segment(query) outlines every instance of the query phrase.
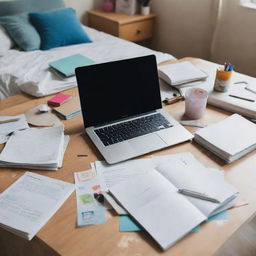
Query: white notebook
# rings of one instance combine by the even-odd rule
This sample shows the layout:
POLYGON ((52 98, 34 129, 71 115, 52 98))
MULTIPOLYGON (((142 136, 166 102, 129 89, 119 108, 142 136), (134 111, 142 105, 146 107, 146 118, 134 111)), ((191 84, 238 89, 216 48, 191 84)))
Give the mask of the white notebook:
POLYGON ((74 186, 73 184, 58 180, 30 172, 27 172, 0 195, 0 226, 8 230, 13 233, 30 241, 34 236, 53 215, 71 194, 74 190, 74 186))
POLYGON ((134 177, 110 187, 110 192, 122 205, 158 243, 165 251, 167 249, 198 225, 209 217, 234 205, 238 192, 232 185, 226 182, 221 171, 215 169, 199 168, 186 168, 186 163, 174 166, 169 162, 165 162, 144 175, 138 175, 134 177), (203 200, 182 195, 176 191, 183 188, 207 194, 221 202, 215 203, 203 200), (187 177, 194 177, 192 179, 187 177))
POLYGON ((256 148, 256 124, 249 121, 243 117, 237 114, 233 114, 222 121, 208 126, 199 130, 195 132, 194 136, 194 140, 227 162, 231 162, 241 157, 250 152, 256 148))
POLYGON ((62 166, 62 162, 64 154, 68 141, 68 137, 64 136, 63 126, 58 127, 44 128, 40 129, 34 128, 29 128, 25 130, 19 131, 14 132, 6 144, 3 150, 0 155, 0 167, 9 167, 39 169, 52 170, 56 170, 62 166))
POLYGON ((218 92, 213 90, 209 95, 207 103, 216 107, 224 109, 233 113, 237 113, 248 117, 256 119, 256 94, 251 91, 255 90, 256 92, 256 85, 254 84, 248 84, 241 83, 243 84, 232 84, 228 91, 226 92, 218 92), (238 97, 243 97, 241 98, 238 97))
POLYGON ((183 61, 185 62, 179 62, 171 64, 163 65, 158 67, 158 72, 159 78, 163 79, 164 81, 173 86, 179 88, 183 86, 186 86, 186 83, 189 83, 195 81, 201 80, 205 80, 208 76, 208 74, 191 63, 187 61, 183 61))

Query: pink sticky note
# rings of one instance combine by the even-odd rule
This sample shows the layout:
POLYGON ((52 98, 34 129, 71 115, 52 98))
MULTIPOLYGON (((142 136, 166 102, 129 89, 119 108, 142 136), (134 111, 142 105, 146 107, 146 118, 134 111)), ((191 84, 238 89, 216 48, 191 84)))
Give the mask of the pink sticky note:
POLYGON ((72 96, 67 94, 59 93, 53 97, 52 98, 48 100, 48 104, 52 106, 59 106, 65 102, 72 98, 72 96))

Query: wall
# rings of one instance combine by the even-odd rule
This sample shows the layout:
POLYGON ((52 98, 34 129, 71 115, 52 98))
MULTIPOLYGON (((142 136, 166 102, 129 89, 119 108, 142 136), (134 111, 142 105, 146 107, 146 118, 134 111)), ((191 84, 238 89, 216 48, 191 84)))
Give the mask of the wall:
POLYGON ((232 63, 237 71, 251 75, 256 77, 256 56, 255 52, 256 46, 256 35, 255 31, 256 17, 256 9, 250 8, 245 7, 241 5, 239 0, 224 0, 223 5, 221 19, 217 28, 216 39, 213 48, 212 60, 216 62, 221 63, 228 61, 232 63))
POLYGON ((212 38, 213 26, 213 22, 215 18, 216 9, 214 3, 217 1, 207 0, 156 0, 152 0, 151 3, 152 10, 157 14, 157 21, 155 30, 157 41, 153 42, 156 48, 172 54, 179 58, 186 56, 201 57, 199 58, 209 59, 210 43, 212 38))
POLYGON ((93 9, 100 8, 102 1, 103 0, 64 0, 67 7, 71 7, 75 9, 77 13, 77 15, 83 23, 86 23, 86 11, 93 9))

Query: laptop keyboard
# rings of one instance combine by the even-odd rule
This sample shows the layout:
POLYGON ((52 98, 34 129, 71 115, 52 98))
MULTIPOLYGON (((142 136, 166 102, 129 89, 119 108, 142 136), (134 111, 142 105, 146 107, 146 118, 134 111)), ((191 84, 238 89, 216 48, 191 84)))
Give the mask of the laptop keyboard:
POLYGON ((162 115, 159 113, 147 116, 117 124, 112 125, 102 128, 96 129, 95 132, 103 143, 106 146, 110 145, 127 140, 140 136, 155 132, 164 129, 172 127, 173 125, 169 123, 169 121, 165 119, 166 118, 162 115))

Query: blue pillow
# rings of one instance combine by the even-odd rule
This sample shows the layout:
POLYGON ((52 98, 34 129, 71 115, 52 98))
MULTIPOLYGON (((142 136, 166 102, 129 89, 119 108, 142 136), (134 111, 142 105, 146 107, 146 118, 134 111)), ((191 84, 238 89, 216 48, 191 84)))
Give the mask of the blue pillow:
POLYGON ((36 30, 29 21, 28 14, 26 13, 23 13, 19 14, 7 16, 4 16, 0 17, 0 25, 2 25, 10 36, 22 50, 26 51, 37 50, 40 48, 40 37, 37 31, 36 30))
POLYGON ((91 42, 90 38, 85 32, 76 16, 75 12, 72 8, 63 9, 49 12, 35 13, 29 13, 30 20, 37 30, 41 38, 41 44, 40 48, 43 50, 47 50, 56 47, 76 44, 85 43, 91 42))

